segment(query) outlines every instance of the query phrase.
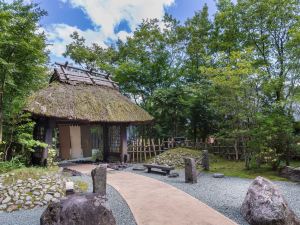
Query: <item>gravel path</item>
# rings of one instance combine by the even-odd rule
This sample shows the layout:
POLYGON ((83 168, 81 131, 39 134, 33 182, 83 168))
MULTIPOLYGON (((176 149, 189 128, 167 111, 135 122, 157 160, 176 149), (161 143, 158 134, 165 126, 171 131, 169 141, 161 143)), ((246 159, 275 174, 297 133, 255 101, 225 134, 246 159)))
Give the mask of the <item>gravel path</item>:
MULTIPOLYGON (((109 206, 112 211, 118 225, 136 225, 134 218, 127 204, 117 191, 109 185, 107 187, 107 195, 109 206)), ((10 213, 6 213, 4 212, 0 213, 0 225, 40 225, 40 217, 46 207, 40 207, 42 208, 37 208, 30 210, 23 210, 17 211, 10 213)), ((72 178, 75 180, 81 180, 87 182, 89 185, 88 191, 91 192, 92 190, 92 181, 91 177, 87 176, 77 176, 72 178)))
MULTIPOLYGON (((202 173, 198 176, 198 184, 188 184, 184 183, 184 171, 175 171, 179 173, 179 177, 175 178, 171 178, 157 174, 137 171, 133 171, 130 167, 126 170, 133 172, 153 178, 167 183, 176 187, 200 200, 238 223, 242 225, 248 225, 248 223, 244 220, 239 211, 249 186, 253 180, 249 179, 236 178, 232 177, 227 177, 219 179, 212 177, 212 174, 202 173)), ((290 206, 299 217, 300 215, 300 184, 289 182, 279 182, 274 182, 279 187, 290 206)))

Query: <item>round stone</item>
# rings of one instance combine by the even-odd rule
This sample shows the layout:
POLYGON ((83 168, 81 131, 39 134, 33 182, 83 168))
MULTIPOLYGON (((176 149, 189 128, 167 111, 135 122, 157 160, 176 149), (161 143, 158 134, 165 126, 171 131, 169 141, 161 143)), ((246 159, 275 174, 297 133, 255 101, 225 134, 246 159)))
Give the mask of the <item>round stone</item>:
POLYGON ((56 198, 60 198, 61 197, 60 193, 56 192, 55 194, 54 192, 54 197, 56 198))
POLYGON ((174 178, 179 177, 179 174, 174 172, 175 173, 171 173, 167 176, 170 178, 174 178))
POLYGON ((2 202, 2 204, 5 204, 11 201, 11 197, 7 196, 2 202))
POLYGON ((7 207, 7 205, 5 204, 1 204, 0 206, 0 210, 5 210, 7 207))
POLYGON ((218 173, 214 173, 213 176, 215 178, 224 178, 224 174, 218 173))
POLYGON ((23 200, 17 200, 15 203, 19 205, 19 204, 23 204, 23 200))
POLYGON ((26 201, 25 204, 27 206, 29 206, 33 203, 30 201, 26 201))
POLYGON ((33 195, 38 196, 40 195, 40 192, 36 191, 35 192, 34 190, 33 195))
POLYGON ((48 202, 52 200, 51 199, 54 197, 52 195, 48 194, 47 193, 44 197, 44 200, 48 202))
POLYGON ((16 205, 10 205, 6 210, 7 212, 11 212, 17 210, 18 208, 18 206, 16 205))
POLYGON ((138 171, 143 171, 147 168, 144 167, 138 166, 137 167, 133 167, 132 171, 133 170, 138 171))

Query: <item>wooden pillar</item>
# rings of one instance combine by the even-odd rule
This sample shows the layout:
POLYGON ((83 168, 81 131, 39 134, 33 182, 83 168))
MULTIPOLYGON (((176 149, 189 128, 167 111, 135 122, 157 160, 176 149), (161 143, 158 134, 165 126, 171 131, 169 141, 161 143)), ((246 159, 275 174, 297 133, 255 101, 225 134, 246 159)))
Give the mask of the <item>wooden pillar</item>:
POLYGON ((104 124, 103 127, 103 159, 106 163, 108 161, 109 153, 110 152, 109 147, 110 149, 109 142, 109 128, 107 124, 104 124))
POLYGON ((120 140, 121 156, 121 162, 123 163, 125 162, 123 161, 128 162, 129 158, 128 160, 127 138, 127 126, 125 125, 121 125, 120 128, 120 140), (125 156, 127 157, 125 161, 125 156))
POLYGON ((91 144, 92 140, 91 135, 90 125, 82 125, 80 126, 81 132, 81 144, 83 152, 83 157, 91 157, 92 155, 92 148, 91 144))
POLYGON ((48 151, 50 147, 51 149, 52 145, 52 137, 53 131, 55 124, 55 122, 53 120, 49 119, 47 124, 46 127, 45 139, 45 143, 49 145, 45 148, 44 149, 42 155, 41 164, 45 166, 47 165, 48 151))

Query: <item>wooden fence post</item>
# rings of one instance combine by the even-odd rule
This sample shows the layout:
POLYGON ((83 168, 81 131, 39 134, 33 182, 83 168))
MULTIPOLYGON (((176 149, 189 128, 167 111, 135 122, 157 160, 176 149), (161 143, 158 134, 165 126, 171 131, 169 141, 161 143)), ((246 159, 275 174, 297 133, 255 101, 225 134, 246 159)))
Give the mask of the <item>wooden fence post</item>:
POLYGON ((156 149, 154 139, 151 140, 152 144, 154 153, 155 158, 156 156, 156 149))
POLYGON ((144 154, 144 158, 145 162, 147 158, 146 155, 146 151, 145 146, 146 148, 145 143, 145 139, 142 139, 142 150, 144 154))
POLYGON ((158 141, 159 149, 158 148, 160 154, 161 152, 161 139, 159 137, 158 141))
POLYGON ((151 158, 152 156, 151 151, 151 147, 150 140, 148 137, 147 141, 147 145, 149 153, 149 157, 151 158))

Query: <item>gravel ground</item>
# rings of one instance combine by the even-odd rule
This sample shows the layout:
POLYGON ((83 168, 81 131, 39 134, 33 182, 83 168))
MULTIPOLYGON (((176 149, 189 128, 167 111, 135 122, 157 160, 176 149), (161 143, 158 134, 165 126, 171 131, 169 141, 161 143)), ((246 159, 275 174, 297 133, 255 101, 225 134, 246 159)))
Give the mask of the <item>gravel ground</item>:
MULTIPOLYGON (((109 185, 107 187, 107 195, 109 206, 112 211, 118 225, 136 225, 134 218, 127 204, 117 191, 109 185)), ((39 219, 46 207, 40 207, 42 208, 37 208, 30 210, 23 210, 17 211, 10 213, 6 213, 4 212, 0 213, 0 225, 40 225, 39 219)), ((87 182, 89 185, 88 192, 92 192, 92 182, 91 177, 87 176, 77 176, 72 178, 75 180, 81 180, 87 182)))
MULTIPOLYGON (((212 174, 204 173, 200 173, 198 177, 198 184, 188 184, 184 183, 184 170, 175 171, 179 173, 179 177, 175 178, 171 178, 157 174, 138 171, 133 171, 130 167, 126 170, 153 178, 167 183, 176 187, 200 200, 238 223, 242 225, 248 225, 248 223, 244 220, 239 211, 249 186, 253 180, 249 179, 236 178, 232 177, 218 178, 213 178, 212 174)), ((289 182, 275 182, 278 187, 279 187, 290 206, 299 217, 300 215, 300 184, 289 182)))

